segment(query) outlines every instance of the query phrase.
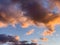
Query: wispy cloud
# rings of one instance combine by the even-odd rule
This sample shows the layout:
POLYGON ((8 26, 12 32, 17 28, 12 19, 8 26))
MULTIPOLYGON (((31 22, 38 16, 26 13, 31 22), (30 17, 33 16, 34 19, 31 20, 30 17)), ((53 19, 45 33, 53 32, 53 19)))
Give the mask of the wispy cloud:
POLYGON ((33 39, 31 40, 34 44, 35 43, 39 42, 39 39, 33 39))
POLYGON ((48 41, 48 38, 40 38, 41 41, 46 42, 48 41))
POLYGON ((52 36, 54 34, 55 30, 44 30, 44 33, 43 31, 42 36, 52 36))
POLYGON ((34 29, 29 30, 26 34, 26 35, 30 35, 34 33, 34 29))

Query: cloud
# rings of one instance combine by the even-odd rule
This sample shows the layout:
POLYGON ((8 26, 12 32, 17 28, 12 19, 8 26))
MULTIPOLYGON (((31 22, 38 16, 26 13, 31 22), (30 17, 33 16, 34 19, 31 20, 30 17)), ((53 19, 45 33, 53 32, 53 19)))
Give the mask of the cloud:
POLYGON ((28 41, 21 41, 19 40, 19 36, 13 36, 2 34, 0 34, 0 44, 4 44, 13 45, 37 45, 37 43, 32 43, 34 42, 28 43, 28 41))
POLYGON ((36 43, 40 40, 37 39, 33 39, 31 41, 34 43, 36 43))
POLYGON ((15 42, 19 40, 19 37, 17 36, 13 36, 2 34, 0 34, 0 41, 1 43, 10 42, 15 42))
POLYGON ((9 26, 5 23, 0 22, 0 28, 5 27, 9 26))
POLYGON ((40 38, 41 41, 46 42, 48 41, 48 38, 40 38))
POLYGON ((29 43, 22 41, 20 41, 20 44, 16 43, 13 43, 13 45, 39 45, 36 43, 29 43), (22 42, 22 43, 21 44, 21 42, 22 42))
POLYGON ((26 35, 30 35, 34 33, 34 29, 30 30, 26 33, 26 35))
POLYGON ((15 36, 15 39, 18 40, 21 38, 19 36, 15 36))
POLYGON ((23 25, 20 27, 24 28, 27 28, 30 24, 26 22, 21 24, 23 25))
MULTIPOLYGON (((3 0, 4 1, 0 0, 0 29, 1 27, 7 27, 8 25, 12 25, 14 28, 16 24, 20 24, 22 28, 26 28, 32 25, 41 26, 40 24, 43 24, 43 26, 46 26, 48 28, 48 30, 44 30, 43 34, 42 34, 43 36, 49 36, 52 35, 55 31, 54 27, 56 24, 60 24, 60 20, 59 19, 60 19, 60 13, 58 13, 60 9, 59 3, 60 4, 60 1, 59 0, 48 0, 49 1, 49 3, 47 2, 46 3, 48 3, 49 5, 48 8, 46 8, 43 6, 43 3, 42 0, 39 1, 39 0, 25 0, 23 1, 23 0, 3 0), (55 7, 57 7, 57 10, 58 10, 57 13, 56 13, 52 11, 55 7), (50 4, 50 3, 52 3, 50 4), (53 6, 53 5, 55 5, 53 6), (54 8, 52 9, 52 8, 54 8), (52 5, 51 5, 52 4, 52 5)), ((5 36, 5 35, 3 35, 4 37, 3 38, 7 38, 5 40, 1 39, 2 42, 6 42, 6 41, 12 41, 12 38, 15 39, 13 40, 14 41, 14 40, 18 40, 20 38, 17 36, 17 37, 13 38, 14 36, 5 36), (9 40, 11 38, 11 40, 9 40)), ((26 33, 26 35, 31 35, 34 32, 34 29, 31 30, 26 33)), ((47 1, 47 0, 46 0, 47 1)))
MULTIPOLYGON (((4 44, 13 45, 37 45, 37 43, 32 43, 34 42, 28 43, 28 41, 24 40, 25 41, 20 41, 19 38, 19 36, 14 36, 2 34, 0 34, 0 44, 4 44)), ((35 39, 35 41, 36 41, 36 40, 35 39)))
POLYGON ((55 32, 55 30, 44 30, 44 33, 43 31, 42 36, 52 36, 55 32))
MULTIPOLYGON (((50 23, 52 23, 52 21, 54 21, 56 19, 57 20, 57 18, 60 18, 60 16, 57 14, 57 16, 54 13, 49 10, 48 10, 49 8, 46 9, 46 8, 42 5, 42 1, 35 1, 35 0, 32 1, 32 0, 28 0, 28 1, 22 1, 22 0, 10 0, 8 1, 6 0, 6 2, 4 2, 4 0, 3 1, 2 0, 0 0, 0 2, 2 2, 2 3, 0 3, 0 22, 2 22, 4 24, 4 26, 1 26, 1 27, 5 27, 5 24, 7 24, 7 25, 11 25, 15 27, 15 24, 21 24, 21 27, 23 27, 23 28, 27 28, 28 26, 30 26, 30 25, 40 25, 42 22, 44 24, 47 26, 47 24, 50 25, 50 23), (7 5, 7 4, 9 4, 7 5)), ((56 22, 56 25, 58 22, 56 22)), ((50 4, 50 3, 49 3, 50 4)), ((53 3, 52 4, 53 4, 53 3)), ((0 24, 1 24, 1 23, 0 24)), ((53 24, 52 25, 53 25, 53 24)))

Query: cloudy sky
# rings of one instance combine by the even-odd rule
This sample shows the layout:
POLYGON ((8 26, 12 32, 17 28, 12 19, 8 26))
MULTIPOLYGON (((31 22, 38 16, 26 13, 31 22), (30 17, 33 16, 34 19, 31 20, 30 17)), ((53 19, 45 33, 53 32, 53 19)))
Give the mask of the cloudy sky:
MULTIPOLYGON (((26 1, 20 1, 22 2, 16 1, 16 2, 13 0, 14 1, 8 0, 9 1, 5 0, 7 1, 1 0, 0 1, 0 34, 3 34, 15 36, 19 36, 19 40, 22 41, 27 40, 27 41, 36 43, 44 45, 60 45, 60 32, 59 34, 60 30, 60 24, 59 26, 60 22, 59 18, 60 20, 60 14, 59 16, 60 12, 59 14, 60 10, 59 12, 60 8, 59 10, 59 3, 60 5, 59 0, 55 1, 57 0, 50 0, 52 1, 48 0, 44 0, 40 1, 42 0, 35 1, 37 0, 29 1, 31 0, 24 2, 26 1), (20 4, 21 2, 22 6, 20 4), (27 6, 24 6, 25 5, 27 6)), ((18 39, 17 37, 16 39, 18 39)), ((6 43, 5 45, 7 45, 6 43)))
POLYGON ((60 28, 59 29, 60 26, 57 26, 56 27, 56 32, 52 35, 54 36, 49 36, 45 38, 49 39, 46 41, 42 41, 40 38, 44 37, 41 35, 44 29, 45 28, 40 27, 42 28, 39 28, 32 26, 28 28, 24 28, 26 29, 19 27, 21 26, 17 25, 16 28, 11 27, 11 26, 4 28, 0 28, 0 34, 4 34, 13 35, 18 35, 19 36, 21 41, 24 40, 30 41, 34 39, 36 39, 40 41, 38 42, 39 44, 50 45, 59 45, 60 43, 60 34, 59 36, 60 32, 59 34, 60 30, 59 32, 60 28), (26 35, 27 32, 33 29, 35 31, 30 35, 26 35))

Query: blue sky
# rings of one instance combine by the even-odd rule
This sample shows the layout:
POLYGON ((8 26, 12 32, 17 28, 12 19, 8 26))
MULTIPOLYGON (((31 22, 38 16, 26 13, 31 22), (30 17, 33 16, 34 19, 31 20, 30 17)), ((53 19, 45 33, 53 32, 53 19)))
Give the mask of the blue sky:
MULTIPOLYGON (((11 26, 9 26, 5 28, 0 28, 0 34, 15 35, 21 36, 20 37, 21 42, 23 40, 31 41, 31 39, 35 39, 33 38, 38 39, 43 36, 39 35, 42 33, 45 28, 41 27, 40 28, 33 26, 26 28, 21 28, 20 25, 17 25, 16 28, 15 28, 11 26), (32 35, 27 35, 29 36, 25 35, 27 31, 31 30, 32 29, 36 30, 35 31, 32 35)), ((44 42, 40 41, 38 43, 46 45, 60 45, 60 35, 56 36, 56 34, 60 34, 59 31, 60 33, 60 26, 56 26, 56 33, 52 36, 48 36, 47 39, 48 37, 48 42, 44 42)))

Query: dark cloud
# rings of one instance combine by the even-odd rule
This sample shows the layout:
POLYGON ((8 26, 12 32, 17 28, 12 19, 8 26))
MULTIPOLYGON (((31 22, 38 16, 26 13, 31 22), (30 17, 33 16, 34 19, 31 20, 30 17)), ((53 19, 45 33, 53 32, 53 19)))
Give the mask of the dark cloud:
MULTIPOLYGON (((21 24, 21 26, 24 28, 26 27, 27 28, 28 26, 30 26, 30 25, 37 25, 40 26, 40 23, 43 23, 50 30, 44 33, 44 34, 48 32, 49 32, 48 34, 52 34, 54 32, 54 29, 53 28, 54 28, 55 24, 60 24, 60 13, 59 14, 56 13, 51 11, 51 10, 53 10, 54 8, 57 7, 57 9, 60 9, 59 3, 60 4, 60 1, 59 0, 48 0, 48 1, 47 0, 0 0, 0 27, 6 27, 7 25, 12 25, 12 26, 15 26, 15 24, 18 24, 18 23, 21 24), (47 1, 46 3, 48 3, 49 5, 48 8, 45 8, 43 4, 43 1, 47 1), (48 2, 49 2, 49 3, 48 2)), ((5 35, 5 34, 0 34, 0 42, 5 43, 5 42, 15 42, 13 43, 14 45, 20 45, 21 44, 21 45, 25 45, 25 42, 24 41, 21 42, 17 40, 20 38, 16 37, 15 36, 5 35)), ((26 44, 26 45, 37 45, 32 43, 31 44, 26 44)))
POLYGON ((18 38, 16 36, 12 36, 3 34, 0 34, 0 41, 1 43, 8 42, 14 42, 19 41, 15 38, 18 38))
POLYGON ((40 0, 38 3, 38 0, 37 1, 33 0, 32 1, 28 0, 29 1, 21 1, 22 6, 22 10, 25 11, 27 11, 27 14, 24 15, 26 16, 35 22, 43 22, 44 18, 47 16, 48 10, 46 10, 42 5, 40 0), (43 18, 43 19, 42 20, 42 18, 43 18))
POLYGON ((37 45, 37 43, 25 43, 25 41, 21 41, 20 44, 18 43, 13 43, 13 45, 33 45, 37 45))
POLYGON ((48 20, 46 21, 46 19, 45 19, 48 16, 49 17, 49 15, 48 15, 49 12, 48 9, 45 9, 43 6, 41 2, 43 2, 41 0, 40 1, 38 0, 36 1, 36 0, 9 0, 9 1, 6 0, 5 2, 4 0, 2 1, 2 0, 0 0, 2 3, 0 5, 3 5, 1 6, 2 7, 2 9, 0 8, 0 21, 2 21, 2 22, 11 23, 11 21, 10 20, 12 17, 13 19, 18 19, 14 21, 20 22, 20 21, 16 21, 20 19, 20 16, 21 16, 20 12, 19 12, 20 10, 17 9, 20 8, 19 6, 21 6, 21 10, 22 10, 22 12, 25 11, 26 13, 23 15, 24 17, 30 18, 30 20, 33 20, 34 21, 34 23, 40 22, 39 23, 42 22, 42 23, 48 22, 48 20), (8 6, 6 3, 8 3, 9 2, 8 6), (17 6, 18 4, 19 6, 17 6), (15 8, 15 6, 17 7, 15 8), (6 2, 6 1, 8 1, 6 2), (17 3, 17 5, 16 4, 17 3), (6 5, 4 6, 4 5, 6 5), (10 1, 10 2, 9 1, 10 1), (15 3, 14 2, 15 2, 15 3), (5 3, 5 4, 4 3, 5 3), (18 12, 17 11, 18 11, 18 12), (18 14, 19 14, 19 15, 18 14), (18 16, 17 15, 18 15, 18 16), (15 17, 16 17, 16 18, 15 17))
POLYGON ((19 36, 13 36, 2 34, 0 34, 0 43, 3 44, 7 43, 8 41, 8 45, 11 45, 9 44, 14 45, 37 45, 37 43, 32 43, 34 42, 28 43, 28 41, 22 41, 15 39, 19 36))
MULTIPOLYGON (((60 24, 60 21, 58 19, 60 19, 60 15, 51 11, 51 10, 53 10, 56 6, 59 7, 58 3, 59 4, 59 2, 58 2, 60 0, 56 1, 56 0, 48 0, 48 1, 46 0, 47 1, 46 3, 48 3, 49 5, 48 8, 45 8, 43 4, 45 2, 44 0, 0 0, 0 27, 6 27, 6 25, 12 25, 12 26, 15 26, 15 24, 18 24, 18 23, 21 24, 21 26, 24 28, 26 27, 27 28, 28 26, 30 26, 30 25, 37 25, 40 26, 40 23, 43 23, 49 30, 52 30, 52 25, 54 26, 55 24, 60 24), (50 8, 52 7, 53 9, 50 8), (52 2, 52 5, 51 5, 52 2), (55 2, 53 3, 53 2, 55 2), (53 6, 53 5, 55 5, 53 6), (44 2, 43 2, 44 1, 44 2), (48 3, 49 2, 49 3, 48 3), (56 4, 56 5, 55 4, 56 4), (51 10, 50 10, 51 9, 51 10), (54 24, 53 24, 54 23, 54 24)), ((58 8, 58 9, 60 9, 58 8)))

